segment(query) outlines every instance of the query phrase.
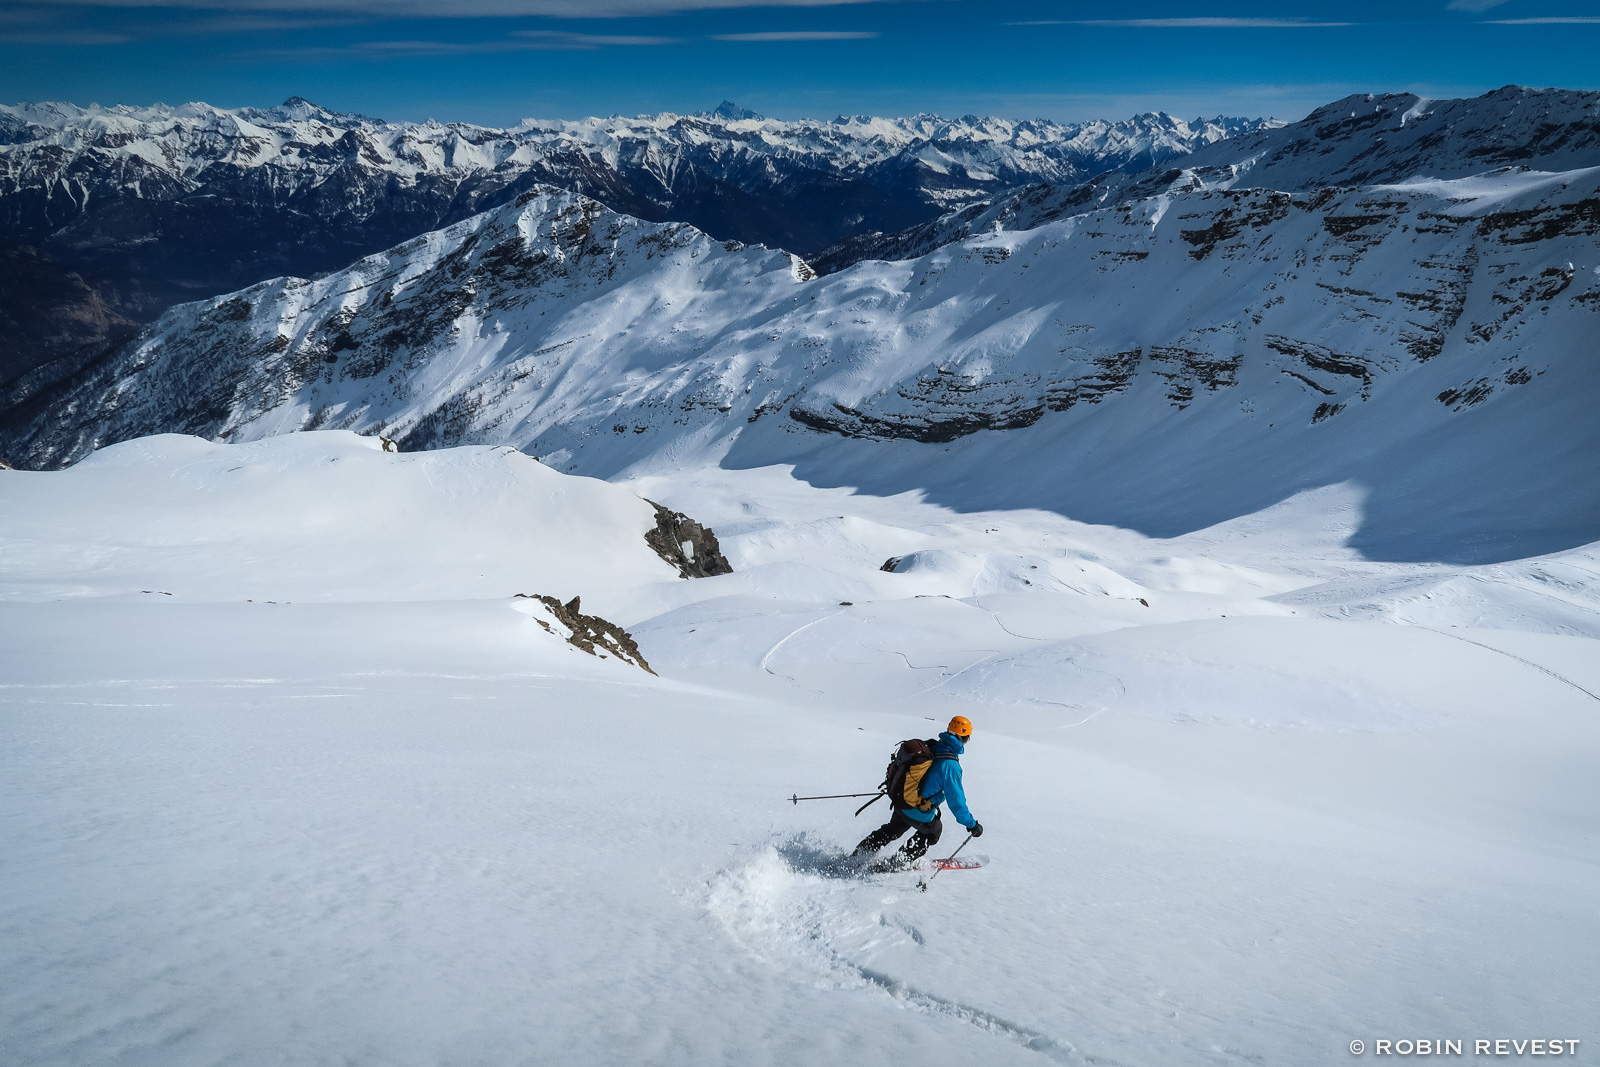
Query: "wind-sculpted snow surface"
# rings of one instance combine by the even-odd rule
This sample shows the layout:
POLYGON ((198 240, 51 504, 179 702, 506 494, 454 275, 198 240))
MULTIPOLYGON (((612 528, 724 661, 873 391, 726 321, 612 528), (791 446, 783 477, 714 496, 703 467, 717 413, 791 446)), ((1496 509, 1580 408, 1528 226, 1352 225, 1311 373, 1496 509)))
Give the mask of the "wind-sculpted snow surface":
POLYGON ((576 195, 545 191, 313 282, 285 279, 170 312, 145 338, 87 370, 67 389, 7 397, 15 406, 0 451, 25 466, 60 466, 112 440, 167 429, 233 441, 322 426, 384 433, 411 449, 463 443, 510 443, 563 468, 601 476, 709 456, 733 467, 792 462, 804 478, 888 494, 917 487, 959 507, 1038 507, 1168 535, 1258 510, 1305 489, 1355 479, 1369 490, 1358 545, 1378 557, 1478 561, 1570 547, 1600 537, 1600 505, 1587 487, 1600 447, 1592 411, 1600 400, 1583 341, 1600 317, 1600 168, 1556 173, 1518 171, 1300 194, 1247 188, 1167 193, 1021 231, 988 232, 904 263, 868 263, 819 280, 788 254, 716 242, 688 226, 643 224, 576 195))
POLYGON ((674 569, 646 543, 657 509, 624 489, 591 479, 564 476, 507 447, 397 455, 376 438, 329 432, 295 435, 233 448, 179 435, 154 436, 104 450, 51 483, 26 478, 6 484, 8 552, 0 563, 0 598, 30 600, 155 594, 250 601, 418 600, 458 595, 510 597, 520 592, 571 598, 649 582, 678 580, 674 569), (34 539, 28 530, 73 528, 70 538, 34 539), (174 514, 184 515, 185 537, 176 544, 169 535, 174 514), (485 559, 497 560, 494 574, 485 573, 485 559), (261 565, 261 582, 252 577, 252 561, 261 565))
MULTIPOLYGON (((1363 502, 1359 487, 1329 486, 1184 538, 1157 540, 1036 510, 959 513, 919 500, 807 486, 785 469, 680 469, 612 485, 561 474, 503 446, 392 453, 376 439, 322 431, 230 445, 171 435, 121 443, 66 471, 0 471, 0 968, 0 1028, 9 1062, 180 1067, 273 1060, 435 1067, 443 1063, 902 1065, 1338 1063, 1354 1036, 1534 1034, 1581 1039, 1600 990, 1592 960, 1600 805, 1600 554, 1596 547, 1486 567, 1370 562, 1346 546, 1363 502), (927 735, 954 712, 976 724, 961 764, 987 864, 916 887, 916 872, 842 878, 837 865, 883 809, 788 797, 870 790, 899 739, 927 735), (643 542, 659 514, 649 499, 713 525, 733 572, 686 581, 643 542), (628 628, 656 674, 574 650, 538 587, 628 628)), ((936 856, 963 840, 951 825, 936 856)))

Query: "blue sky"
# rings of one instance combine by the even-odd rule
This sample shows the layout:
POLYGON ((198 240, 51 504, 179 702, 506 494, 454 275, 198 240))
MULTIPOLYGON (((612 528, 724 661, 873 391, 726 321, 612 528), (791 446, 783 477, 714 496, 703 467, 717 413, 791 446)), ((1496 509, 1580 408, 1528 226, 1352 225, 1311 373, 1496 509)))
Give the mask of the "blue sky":
POLYGON ((1057 0, 906 0, 856 3, 774 2, 749 6, 714 0, 179 0, 168 3, 92 2, 0 3, 0 101, 62 99, 82 104, 205 101, 224 106, 269 105, 298 94, 331 108, 399 119, 511 124, 522 118, 706 110, 726 98, 766 114, 783 117, 929 112, 1079 120, 1161 109, 1188 117, 1221 113, 1299 118, 1315 106, 1351 92, 1409 90, 1432 96, 1473 95, 1508 83, 1600 89, 1600 0, 1391 0, 1177 3, 1158 0, 1090 4, 1057 0))

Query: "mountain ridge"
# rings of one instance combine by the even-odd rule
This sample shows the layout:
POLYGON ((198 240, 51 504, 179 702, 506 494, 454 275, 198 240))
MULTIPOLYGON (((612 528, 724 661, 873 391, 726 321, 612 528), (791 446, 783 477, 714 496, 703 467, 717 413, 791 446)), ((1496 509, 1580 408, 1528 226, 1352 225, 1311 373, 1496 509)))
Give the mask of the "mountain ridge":
POLYGON ((94 291, 83 306, 14 336, 0 382, 62 358, 61 373, 115 339, 111 330, 84 337, 78 327, 100 302, 121 319, 144 323, 174 303, 231 291, 277 275, 316 275, 507 202, 541 183, 574 189, 643 220, 690 222, 716 237, 809 251, 861 229, 896 230, 942 213, 949 206, 1023 181, 1073 180, 1114 167, 1141 167, 1188 152, 1197 144, 1259 125, 1257 120, 1220 119, 1194 125, 1160 115, 1078 124, 932 116, 781 121, 733 106, 698 115, 617 116, 569 121, 529 119, 505 130, 462 123, 401 123, 330 111, 298 96, 275 107, 223 109, 204 104, 90 107, 48 102, 0 107, 0 246, 31 249, 10 257, 39 267, 0 290, 0 312, 18 322, 33 322, 24 297, 70 270, 94 291))
POLYGON ((1434 100, 1411 94, 1353 94, 1319 108, 1305 119, 1199 147, 1177 166, 1138 173, 1107 172, 1085 183, 1035 183, 988 198, 898 232, 857 234, 809 258, 819 272, 828 273, 864 259, 901 259, 921 255, 943 244, 992 228, 1026 229, 1121 199, 1135 199, 1177 192, 1256 186, 1301 193, 1327 187, 1352 187, 1413 179, 1463 177, 1499 166, 1530 166, 1556 171, 1600 165, 1600 92, 1506 86, 1472 99, 1434 100))
POLYGON ((1585 485, 1600 443, 1580 412, 1600 400, 1578 343, 1600 308, 1600 167, 1557 175, 1505 170, 1471 178, 1303 194, 1222 188, 1145 198, 1023 231, 986 232, 905 263, 867 263, 818 279, 792 254, 715 240, 685 224, 644 224, 577 194, 546 189, 318 280, 282 279, 171 312, 139 341, 85 369, 68 389, 37 394, 0 432, 0 450, 19 466, 59 466, 111 441, 163 429, 237 441, 304 429, 343 428, 393 437, 409 450, 470 443, 511 443, 562 469, 605 477, 688 462, 744 467, 788 463, 806 480, 888 495, 914 488, 961 509, 1036 507, 1167 536, 1258 510, 1302 490, 1353 479, 1369 483, 1374 518, 1362 535, 1364 550, 1386 558, 1496 559, 1573 546, 1600 538, 1600 513, 1585 485), (1564 436, 1533 429, 1559 412, 1564 436))

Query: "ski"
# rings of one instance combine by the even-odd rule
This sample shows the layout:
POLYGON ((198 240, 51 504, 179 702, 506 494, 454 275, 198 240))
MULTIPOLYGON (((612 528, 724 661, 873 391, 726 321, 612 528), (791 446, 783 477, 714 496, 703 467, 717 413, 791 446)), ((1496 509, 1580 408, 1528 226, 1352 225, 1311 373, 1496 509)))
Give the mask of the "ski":
POLYGON ((902 873, 925 873, 946 870, 974 870, 985 866, 988 861, 986 857, 956 857, 918 860, 914 863, 908 864, 895 860, 881 860, 862 868, 862 873, 872 875, 902 873))

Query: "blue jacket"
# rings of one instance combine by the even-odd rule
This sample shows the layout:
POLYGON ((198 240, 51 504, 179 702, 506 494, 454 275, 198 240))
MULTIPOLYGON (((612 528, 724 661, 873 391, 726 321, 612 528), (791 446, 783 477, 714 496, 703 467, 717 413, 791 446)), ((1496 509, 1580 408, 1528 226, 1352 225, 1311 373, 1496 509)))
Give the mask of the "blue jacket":
MULTIPOLYGON (((939 804, 947 802, 953 815, 961 825, 970 829, 977 822, 968 809, 962 782, 962 770, 958 759, 936 759, 922 781, 919 790, 922 797, 932 805, 931 810, 925 813, 914 809, 901 809, 907 817, 919 823, 929 823, 938 817, 939 804)), ((931 747, 934 752, 951 753, 958 757, 965 751, 963 741, 945 730, 931 747)))

